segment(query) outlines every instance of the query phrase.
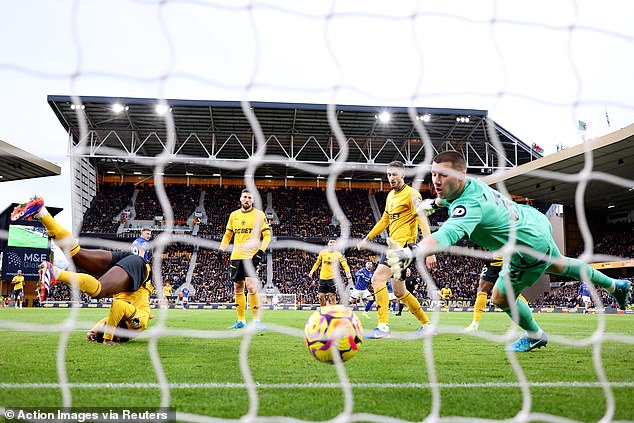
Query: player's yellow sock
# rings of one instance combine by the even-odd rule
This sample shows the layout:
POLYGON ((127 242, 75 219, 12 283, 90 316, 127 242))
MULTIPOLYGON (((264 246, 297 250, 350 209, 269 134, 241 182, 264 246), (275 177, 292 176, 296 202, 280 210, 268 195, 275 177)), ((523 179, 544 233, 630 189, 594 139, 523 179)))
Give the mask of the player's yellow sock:
POLYGON ((260 320, 259 312, 260 310, 259 295, 257 291, 253 292, 249 292, 249 302, 252 314, 254 320, 260 320))
POLYGON ((524 295, 520 294, 518 295, 518 299, 523 300, 521 301, 525 302, 528 306, 529 304, 528 300, 524 297, 522 296, 524 295))
POLYGON ((112 341, 114 334, 115 329, 119 324, 123 320, 127 320, 133 317, 136 313, 136 309, 133 305, 123 301, 115 299, 113 302, 106 321, 107 327, 104 333, 104 340, 108 340, 112 341))
POLYGON ((49 212, 40 219, 45 228, 46 228, 49 235, 65 254, 72 256, 74 256, 80 249, 78 242, 67 229, 63 228, 53 217, 49 212))
POLYGON ((378 320, 379 324, 388 324, 389 304, 389 295, 387 290, 387 286, 383 286, 379 288, 374 292, 377 308, 378 320))
POLYGON ((246 297, 244 291, 240 291, 235 293, 236 310, 238 315, 238 320, 243 321, 245 321, 246 303, 246 297))
POLYGON ((79 290, 89 295, 93 298, 95 298, 101 293, 102 287, 101 282, 89 274, 70 272, 69 271, 61 270, 58 275, 55 275, 56 279, 68 285, 77 284, 79 290))
POLYGON ((420 321, 421 325, 424 325, 430 322, 430 320, 422 308, 418 300, 408 291, 404 296, 397 298, 405 304, 410 312, 420 321))
POLYGON ((487 293, 485 292, 478 292, 476 298, 475 305, 474 303, 474 308, 473 321, 476 322, 480 322, 487 300, 487 293))

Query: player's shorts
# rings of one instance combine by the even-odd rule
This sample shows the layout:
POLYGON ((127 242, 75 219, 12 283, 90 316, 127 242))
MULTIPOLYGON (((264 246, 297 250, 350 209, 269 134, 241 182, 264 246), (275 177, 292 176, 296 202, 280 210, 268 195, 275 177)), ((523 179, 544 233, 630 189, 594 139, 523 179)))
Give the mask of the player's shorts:
POLYGON ((14 293, 16 297, 21 296, 23 292, 23 289, 17 289, 13 291, 15 292, 14 293))
POLYGON ((252 263, 252 259, 240 259, 238 260, 230 260, 231 279, 233 282, 237 282, 244 281, 246 277, 249 277, 244 261, 248 261, 252 263))
POLYGON ((142 257, 129 252, 117 251, 119 252, 113 252, 110 267, 118 266, 125 270, 131 280, 126 290, 128 292, 133 292, 137 290, 146 283, 151 282, 151 270, 150 266, 142 257))
MULTIPOLYGON (((541 277, 554 261, 561 256, 560 252, 552 237, 552 228, 547 218, 537 210, 531 208, 531 211, 524 211, 524 213, 530 216, 533 234, 544 234, 541 236, 534 235, 530 240, 532 242, 531 248, 542 253, 542 258, 536 258, 530 255, 523 253, 517 253, 512 255, 508 263, 505 262, 499 275, 495 285, 502 293, 506 294, 505 283, 504 279, 507 274, 515 295, 517 295, 527 287, 531 286, 541 277)), ((521 237, 528 238, 527 234, 518 234, 518 241, 521 237)))
POLYGON ((334 279, 319 279, 318 293, 331 293, 336 294, 337 292, 335 283, 334 279))
POLYGON ((489 261, 482 269, 480 276, 480 280, 489 282, 494 283, 497 281, 500 272, 502 268, 502 265, 494 265, 494 263, 500 263, 500 261, 489 261))
POLYGON ((582 296, 582 301, 585 303, 591 303, 592 301, 590 296, 582 296))
POLYGON ((363 299, 370 298, 374 295, 367 289, 363 290, 359 290, 355 288, 353 288, 351 294, 351 298, 356 299, 363 299))

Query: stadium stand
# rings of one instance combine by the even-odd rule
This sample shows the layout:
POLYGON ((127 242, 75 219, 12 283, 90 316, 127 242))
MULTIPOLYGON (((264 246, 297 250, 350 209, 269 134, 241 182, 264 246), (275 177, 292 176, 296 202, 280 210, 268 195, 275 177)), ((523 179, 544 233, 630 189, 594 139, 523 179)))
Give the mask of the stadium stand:
POLYGON ((116 185, 109 185, 103 184, 93 199, 90 207, 84 215, 81 232, 86 233, 116 233, 120 224, 119 215, 130 202, 134 188, 132 184, 116 185))
MULTIPOLYGON (((324 190, 316 188, 292 188, 279 187, 260 189, 264 210, 268 207, 267 194, 271 195, 273 210, 278 221, 272 223, 273 235, 320 242, 340 235, 340 225, 333 217, 324 190)), ((175 215, 175 223, 185 225, 198 204, 202 190, 204 190, 204 221, 199 226, 198 236, 217 241, 222 240, 228 215, 239 206, 240 186, 206 186, 202 188, 195 186, 171 185, 166 187, 175 215)), ((316 258, 315 254, 300 250, 272 250, 273 283, 278 293, 296 295, 299 304, 317 304, 317 278, 309 279, 307 275, 316 258)), ((192 302, 233 302, 233 284, 229 277, 229 254, 218 255, 216 251, 199 249, 191 281, 195 289, 192 302)), ((93 200, 84 220, 82 232, 112 234, 116 232, 121 212, 130 204, 134 189, 132 184, 116 185, 103 184, 93 200)), ((475 299, 479 274, 484 264, 483 260, 471 257, 439 254, 437 268, 430 272, 438 287, 450 286, 456 299, 475 299)), ((337 190, 338 201, 351 225, 351 238, 361 238, 369 232, 375 223, 369 203, 369 191, 365 189, 337 190)), ((595 235, 594 253, 626 258, 633 256, 634 230, 629 223, 618 223, 605 226, 603 231, 595 235)), ((177 288, 185 282, 193 250, 191 246, 182 244, 170 244, 163 255, 162 267, 163 281, 177 288)), ((579 282, 562 280, 560 287, 537 298, 534 305, 546 307, 569 307, 577 305, 576 294, 579 282)), ((162 211, 153 186, 139 189, 135 204, 136 220, 153 220, 155 215, 161 215, 162 211)), ((377 256, 351 248, 344 252, 353 273, 362 267, 367 259, 376 262, 377 256)), ((440 209, 429 217, 432 227, 437 226, 448 218, 446 209, 440 209)), ((53 297, 58 300, 70 300, 70 291, 63 285, 53 289, 53 297)), ((266 255, 258 271, 262 285, 267 283, 267 260, 266 255)), ((373 192, 381 212, 384 206, 388 191, 373 192)), ((417 294, 418 298, 428 298, 426 282, 421 277, 422 282, 417 294)), ((122 237, 129 238, 138 236, 138 230, 131 229, 122 237)), ((605 292, 599 291, 606 305, 611 305, 611 299, 605 292)), ((582 246, 572 250, 576 257, 583 252, 582 246)), ((546 203, 540 208, 547 210, 546 203)))

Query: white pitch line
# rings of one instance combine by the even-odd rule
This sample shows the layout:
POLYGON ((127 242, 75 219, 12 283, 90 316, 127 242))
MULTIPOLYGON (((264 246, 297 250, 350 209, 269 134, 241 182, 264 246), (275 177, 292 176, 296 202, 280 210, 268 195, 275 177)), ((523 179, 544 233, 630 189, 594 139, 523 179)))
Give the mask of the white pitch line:
MULTIPOLYGON (((69 383, 68 388, 99 389, 159 389, 161 384, 155 383, 69 383)), ((340 389, 341 385, 337 383, 282 383, 278 384, 266 383, 256 384, 256 388, 265 389, 340 389)), ((243 389, 247 386, 243 383, 213 383, 171 383, 167 385, 171 389, 243 389)), ((477 388, 519 388, 520 384, 516 382, 496 383, 438 383, 437 387, 446 389, 477 388)), ((405 389, 409 388, 424 389, 429 389, 433 386, 428 383, 352 383, 351 388, 378 388, 405 389)), ((604 386, 599 382, 530 382, 529 387, 594 388, 600 388, 604 386)), ((48 389, 61 387, 58 383, 0 383, 0 389, 48 389)), ((625 388, 634 387, 634 382, 609 382, 608 386, 612 388, 625 388)))

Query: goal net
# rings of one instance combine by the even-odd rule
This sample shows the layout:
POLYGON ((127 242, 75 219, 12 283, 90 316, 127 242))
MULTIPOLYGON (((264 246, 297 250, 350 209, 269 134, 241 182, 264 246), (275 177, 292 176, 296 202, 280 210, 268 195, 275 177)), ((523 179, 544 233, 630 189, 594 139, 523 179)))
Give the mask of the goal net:
MULTIPOLYGON (((35 364, 0 360, 0 387, 30 400, 1 396, 0 408, 44 406, 35 400, 45 389, 56 392, 49 405, 63 407, 111 407, 85 391, 98 391, 104 399, 125 391, 125 406, 177 408, 176 420, 193 422, 354 421, 391 422, 415 421, 631 421, 631 366, 627 364, 634 338, 631 316, 597 314, 589 332, 573 333, 575 324, 549 332, 549 347, 526 356, 501 353, 504 346, 522 334, 508 318, 494 330, 463 334, 471 316, 429 311, 438 335, 414 338, 415 319, 409 314, 393 324, 393 340, 366 340, 358 356, 344 365, 315 368, 284 356, 303 348, 303 324, 309 316, 296 306, 317 303, 317 285, 308 293, 293 293, 299 283, 309 286, 308 272, 329 238, 335 239, 355 272, 368 260, 376 262, 387 247, 380 235, 359 254, 355 247, 383 213, 388 186, 384 169, 390 160, 406 161, 406 182, 431 197, 430 162, 437 151, 455 150, 469 156, 483 176, 500 177, 496 190, 511 196, 500 173, 518 164, 518 152, 507 149, 500 138, 525 140, 531 160, 571 148, 582 151, 574 170, 528 168, 525 175, 557 182, 534 192, 574 190, 576 201, 570 211, 582 260, 612 262, 632 257, 632 251, 597 252, 584 201, 599 183, 623 190, 598 213, 631 223, 634 206, 619 207, 618 217, 607 210, 634 188, 634 179, 620 165, 631 166, 631 147, 612 157, 613 172, 596 172, 592 167, 609 159, 594 153, 593 146, 624 136, 631 143, 634 106, 631 75, 634 40, 630 2, 507 3, 503 2, 183 2, 169 0, 158 2, 125 1, 98 5, 80 1, 40 5, 42 9, 7 3, 0 7, 7 22, 2 39, 26 38, 0 59, 0 81, 19 103, 5 102, 0 130, 12 120, 24 123, 7 137, 26 151, 34 137, 56 143, 50 155, 46 146, 32 152, 63 165, 70 190, 29 180, 2 196, 6 202, 19 202, 32 193, 73 199, 73 234, 78 235, 83 222, 95 218, 102 228, 79 239, 84 248, 126 249, 145 224, 154 227, 153 280, 159 301, 165 301, 164 286, 192 285, 190 303, 233 305, 233 282, 228 279, 229 256, 217 254, 229 213, 237 208, 241 187, 248 187, 273 227, 273 239, 257 275, 262 285, 273 282, 280 291, 261 292, 261 303, 279 310, 293 310, 301 324, 274 323, 276 313, 261 312, 268 332, 227 330, 213 319, 231 311, 212 310, 208 323, 194 310, 159 309, 149 329, 134 342, 146 342, 141 370, 121 371, 117 355, 130 347, 90 354, 111 364, 106 375, 92 380, 76 362, 77 333, 91 327, 75 307, 58 323, 35 321, 18 314, 0 320, 0 339, 15 355, 21 338, 13 333, 60 334, 54 350, 56 380, 43 382, 25 372, 15 381, 7 368, 35 364), (146 99, 164 119, 158 131, 139 131, 130 117, 127 140, 109 132, 103 121, 92 121, 83 106, 89 95, 146 99), (258 115, 257 101, 327 105, 327 131, 317 134, 301 133, 291 124, 287 133, 273 137, 275 122, 258 115), (222 115, 189 116, 209 138, 183 133, 175 123, 179 105, 201 100, 238 101, 249 141, 236 142, 222 115), (118 192, 104 198, 119 211, 113 216, 92 216, 90 201, 99 183, 120 176, 123 167, 136 186, 124 195, 142 205, 156 196, 156 211, 116 203, 118 192), (484 155, 472 145, 472 134, 458 131, 472 116, 457 116, 452 128, 441 134, 429 132, 428 116, 441 109, 478 111, 487 147, 484 155), (71 95, 72 128, 59 129, 60 110, 39 110, 44 99, 36 89, 71 95), (339 105, 376 108, 366 134, 350 138, 345 122, 355 111, 339 105), (316 193, 285 215, 276 202, 295 204, 292 176, 301 173, 313 182, 316 193), (470 362, 449 363, 465 338, 491 362, 475 371, 470 362), (498 412, 479 409, 480 393, 490 399, 509 397, 515 408, 498 412), (390 109, 400 109, 400 122, 409 128, 396 139, 386 138, 390 109), (213 364, 229 351, 235 356, 237 380, 213 364), (204 168, 210 182, 190 195, 195 168, 204 168), (293 170, 290 178, 261 174, 269 166, 293 170), (301 159, 310 144, 323 153, 321 161, 301 159), (40 119, 52 119, 55 137, 38 129, 40 119), (204 284, 219 267, 227 274, 211 287, 204 284), (285 286, 273 280, 268 268, 282 269, 285 286), (162 351, 164 342, 177 337, 179 350, 162 351), (358 185, 354 172, 375 174, 358 185), (202 146, 205 156, 190 153, 192 145, 202 146), (222 178, 242 179, 240 190, 222 178), (115 237, 100 236, 107 223, 115 237), (283 405, 293 405, 287 416, 278 411, 283 405), (171 175, 175 168, 181 173, 177 182, 171 175), (58 140, 70 138, 68 149, 58 140), (575 378, 582 366, 585 378, 575 378), (204 379, 210 371, 217 379, 204 379)), ((477 263, 489 254, 463 243, 444 254, 477 263)), ((418 263, 425 298, 449 279, 434 278, 418 263)), ((610 297, 590 288, 595 307, 603 312, 610 297)), ((343 272, 334 278, 342 298, 349 298, 343 272)), ((516 251, 513 236, 502 254, 509 257, 516 251)), ((112 124, 132 113, 122 104, 122 114, 112 117, 112 124)), ((66 293, 77 303, 81 295, 74 287, 66 293)), ((368 332, 377 323, 374 315, 364 323, 368 332)))

